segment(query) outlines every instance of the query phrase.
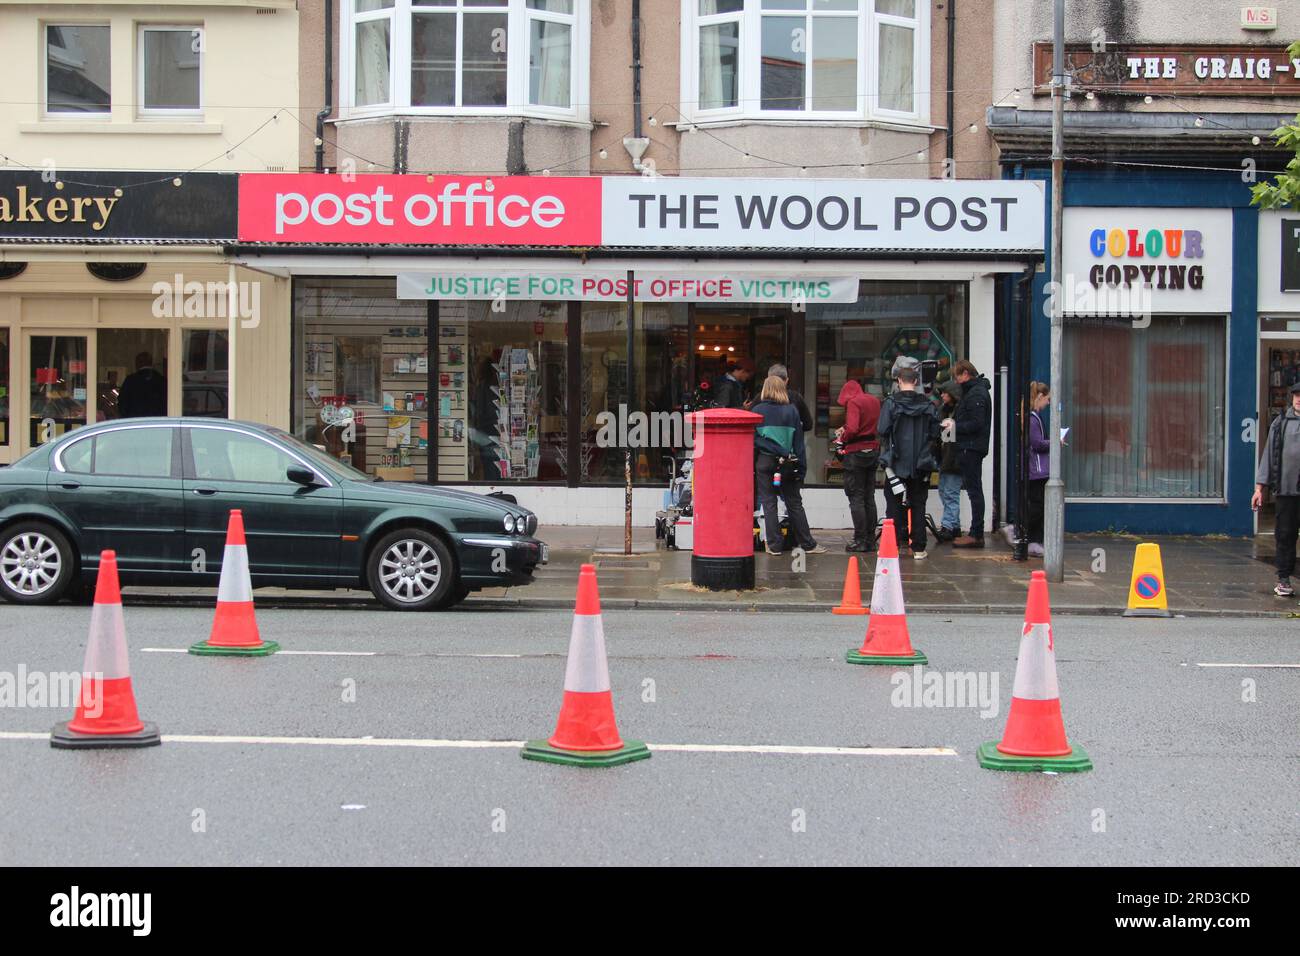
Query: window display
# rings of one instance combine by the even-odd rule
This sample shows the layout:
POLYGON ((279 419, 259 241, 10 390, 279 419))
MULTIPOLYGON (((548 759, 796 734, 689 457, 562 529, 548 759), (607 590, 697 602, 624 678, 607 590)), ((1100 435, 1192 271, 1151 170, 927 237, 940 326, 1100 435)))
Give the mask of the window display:
POLYGON ((429 410, 427 401, 429 368, 427 304, 395 299, 393 278, 379 279, 306 279, 295 283, 295 308, 302 324, 296 343, 294 410, 296 435, 359 469, 389 480, 427 481, 428 477, 429 410))

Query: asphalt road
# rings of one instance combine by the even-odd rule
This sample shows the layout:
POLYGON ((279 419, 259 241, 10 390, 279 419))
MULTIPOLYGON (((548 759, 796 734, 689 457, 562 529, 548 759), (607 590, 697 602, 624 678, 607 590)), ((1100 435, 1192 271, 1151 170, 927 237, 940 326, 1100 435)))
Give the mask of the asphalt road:
MULTIPOLYGON (((506 742, 550 735, 559 708, 571 616, 567 612, 511 610, 412 615, 363 610, 264 610, 258 614, 263 635, 293 652, 262 659, 200 658, 172 652, 206 636, 211 614, 198 608, 126 608, 134 682, 141 715, 169 735, 263 738, 257 741, 167 740, 161 747, 135 751, 54 751, 45 740, 25 738, 71 716, 63 707, 0 707, 0 864, 730 864, 1297 865, 1300 857, 1300 623, 1195 619, 1160 621, 1057 617, 1055 639, 1067 732, 1096 763, 1086 774, 1001 773, 978 768, 974 749, 1001 736, 1014 675, 1021 622, 1010 616, 911 616, 912 640, 930 656, 930 671, 998 675, 997 716, 982 718, 978 707, 896 707, 895 669, 846 665, 843 652, 862 640, 862 619, 775 613, 606 611, 604 620, 620 731, 652 745, 779 745, 795 753, 660 750, 649 760, 602 771, 528 763, 506 742), (953 755, 796 752, 817 747, 952 748, 953 755), (284 738, 377 738, 363 745, 284 738)), ((0 607, 0 672, 79 671, 89 617, 87 607, 21 608, 0 607)))

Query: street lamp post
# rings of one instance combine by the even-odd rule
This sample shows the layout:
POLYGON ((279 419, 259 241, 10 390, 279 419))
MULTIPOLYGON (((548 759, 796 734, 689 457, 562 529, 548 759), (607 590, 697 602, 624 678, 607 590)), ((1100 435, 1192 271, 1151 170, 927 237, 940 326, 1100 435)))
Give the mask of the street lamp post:
POLYGON ((1052 100, 1052 144, 1051 167, 1052 204, 1051 221, 1051 265, 1050 386, 1053 404, 1049 428, 1049 477, 1045 489, 1044 512, 1044 569, 1049 582, 1063 582, 1064 516, 1064 485, 1061 475, 1061 451, 1060 426, 1063 397, 1062 381, 1063 307, 1062 284, 1063 268, 1062 255, 1063 177, 1064 173, 1063 140, 1065 81, 1064 58, 1064 16, 1065 0, 1054 0, 1052 100))

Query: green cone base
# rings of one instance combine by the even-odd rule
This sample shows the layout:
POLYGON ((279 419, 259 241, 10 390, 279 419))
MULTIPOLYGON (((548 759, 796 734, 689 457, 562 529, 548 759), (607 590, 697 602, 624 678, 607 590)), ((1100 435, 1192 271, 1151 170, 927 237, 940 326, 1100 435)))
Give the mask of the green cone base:
POLYGON ((1092 761, 1084 750, 1077 744, 1072 745, 1072 753, 1066 756, 1054 757, 1035 757, 1007 755, 997 750, 998 741, 989 741, 978 747, 977 758, 981 768, 998 770, 1038 772, 1047 771, 1066 773, 1087 771, 1093 769, 1092 761))
POLYGON ((526 742, 520 755, 525 759, 565 765, 591 767, 606 767, 619 765, 650 758, 651 753, 643 741, 625 740, 622 748, 610 751, 588 752, 562 750, 552 747, 546 740, 531 740, 526 742))
POLYGON ((1131 608, 1125 610, 1123 616, 1128 617, 1155 618, 1172 618, 1174 615, 1166 609, 1150 608, 1131 608))
POLYGON ((68 729, 69 722, 63 722, 52 729, 50 737, 51 747, 58 749, 93 749, 138 748, 161 745, 161 738, 156 724, 147 721, 139 732, 128 734, 88 734, 75 732, 68 729))
POLYGON ((909 656, 889 655, 864 655, 856 648, 851 648, 846 655, 846 661, 853 664, 909 666, 928 664, 928 659, 922 651, 915 649, 913 655, 909 656))
POLYGON ((280 650, 279 643, 272 641, 264 641, 260 645, 249 647, 234 647, 216 646, 210 645, 206 640, 194 644, 189 649, 190 654, 209 656, 267 656, 280 650))

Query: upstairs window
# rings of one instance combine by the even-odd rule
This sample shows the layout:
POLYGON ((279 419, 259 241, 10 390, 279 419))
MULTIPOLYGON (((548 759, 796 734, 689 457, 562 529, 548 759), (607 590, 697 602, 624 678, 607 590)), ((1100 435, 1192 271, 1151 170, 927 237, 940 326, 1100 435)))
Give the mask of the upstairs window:
POLYGON ((106 25, 46 25, 46 112, 53 114, 97 114, 108 115, 111 111, 111 65, 110 28, 106 25))
POLYGON ((160 26, 146 25, 139 28, 140 91, 139 102, 141 113, 191 113, 201 110, 201 54, 203 47, 203 29, 198 26, 160 26))
POLYGON ((685 20, 693 38, 693 54, 684 61, 683 87, 691 92, 687 114, 693 120, 736 118, 895 119, 905 122, 924 120, 927 109, 917 92, 928 66, 928 8, 918 0, 684 0, 688 11, 685 20))
POLYGON ((578 41, 588 20, 588 0, 349 0, 351 25, 343 34, 350 49, 345 59, 351 71, 350 91, 353 109, 362 112, 393 110, 439 114, 478 113, 527 114, 577 119, 589 112, 581 102, 588 84, 579 64, 587 58, 578 41))

